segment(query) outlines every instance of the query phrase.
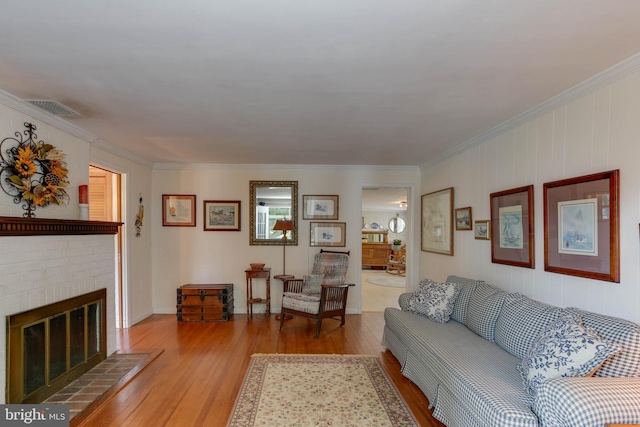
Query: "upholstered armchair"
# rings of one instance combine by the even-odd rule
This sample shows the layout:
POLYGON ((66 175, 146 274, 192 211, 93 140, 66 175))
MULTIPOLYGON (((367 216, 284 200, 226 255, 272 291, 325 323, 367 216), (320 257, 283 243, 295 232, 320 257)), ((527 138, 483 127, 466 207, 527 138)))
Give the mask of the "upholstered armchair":
POLYGON ((284 288, 280 321, 281 330, 287 315, 303 317, 317 322, 315 338, 319 337, 323 318, 331 318, 337 320, 341 319, 341 326, 345 325, 345 316, 349 283, 345 284, 350 252, 335 252, 322 250, 314 257, 314 264, 310 275, 306 275, 301 279, 289 279, 284 281, 284 288))

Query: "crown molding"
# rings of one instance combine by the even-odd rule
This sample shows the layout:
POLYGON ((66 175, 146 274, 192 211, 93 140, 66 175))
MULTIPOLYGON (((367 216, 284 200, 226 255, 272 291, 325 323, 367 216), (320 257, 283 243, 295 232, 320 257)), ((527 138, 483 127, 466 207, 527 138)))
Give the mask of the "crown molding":
POLYGON ((39 108, 25 102, 19 98, 0 89, 0 103, 6 106, 65 132, 85 141, 93 146, 118 156, 146 166, 151 167, 151 163, 142 157, 117 147, 101 139, 96 135, 69 122, 55 116, 39 108))
POLYGON ((571 102, 572 101, 595 91, 640 70, 640 52, 568 89, 532 108, 463 143, 458 145, 426 162, 421 166, 426 167, 437 163, 445 159, 491 139, 522 124, 532 120, 571 102))
POLYGON ((105 151, 138 164, 151 168, 153 167, 153 163, 149 161, 145 158, 136 154, 130 152, 107 142, 101 139, 98 139, 93 142, 91 146, 105 151))
POLYGON ((219 164, 197 163, 153 163, 153 170, 176 170, 199 169, 277 169, 281 170, 285 169, 289 170, 294 169, 312 169, 325 170, 329 169, 340 170, 350 170, 359 169, 363 170, 410 171, 420 172, 419 166, 372 165, 319 165, 297 164, 219 164))

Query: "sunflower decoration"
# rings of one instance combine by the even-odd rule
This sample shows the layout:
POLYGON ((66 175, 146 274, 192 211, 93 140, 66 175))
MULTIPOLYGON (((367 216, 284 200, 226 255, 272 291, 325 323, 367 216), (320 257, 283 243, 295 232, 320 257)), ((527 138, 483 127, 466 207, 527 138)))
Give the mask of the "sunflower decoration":
POLYGON ((69 197, 65 189, 68 185, 68 170, 64 161, 65 155, 52 145, 37 140, 36 127, 30 123, 25 123, 26 130, 22 133, 16 132, 14 137, 5 138, 0 144, 0 185, 5 193, 13 197, 15 203, 24 203, 22 207, 26 210, 25 217, 33 217, 36 206, 45 207, 51 204, 61 205, 68 203, 69 197), (5 148, 5 144, 11 144, 10 148, 5 148), (24 139, 23 134, 29 138, 24 139))

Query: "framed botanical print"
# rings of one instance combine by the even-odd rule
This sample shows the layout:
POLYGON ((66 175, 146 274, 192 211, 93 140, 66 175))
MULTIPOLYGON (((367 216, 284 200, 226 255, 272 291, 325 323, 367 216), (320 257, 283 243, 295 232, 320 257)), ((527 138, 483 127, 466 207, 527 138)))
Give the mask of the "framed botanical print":
POLYGON ((453 256, 454 252, 453 241, 453 218, 454 188, 450 187, 442 190, 422 195, 421 199, 421 250, 453 256))
POLYGON ((162 208, 162 214, 163 226, 196 226, 196 216, 195 211, 196 195, 168 195, 166 194, 162 196, 163 210, 162 208))
POLYGON ((534 212, 533 185, 492 193, 490 197, 491 219, 490 227, 492 244, 492 262, 496 263, 529 268, 535 268, 534 253, 534 212))
POLYGON ((544 184, 544 208, 545 270, 552 272, 606 281, 620 282, 619 243, 619 169, 607 172, 599 173, 551 182, 544 184))

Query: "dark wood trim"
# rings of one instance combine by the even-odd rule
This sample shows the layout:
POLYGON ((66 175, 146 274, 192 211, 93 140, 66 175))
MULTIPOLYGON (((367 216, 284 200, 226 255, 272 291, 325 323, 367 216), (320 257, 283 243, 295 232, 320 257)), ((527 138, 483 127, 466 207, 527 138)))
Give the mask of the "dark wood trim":
POLYGON ((2 216, 0 219, 0 236, 24 236, 47 235, 79 235, 102 234, 117 234, 122 222, 113 222, 59 219, 7 217, 2 216))

